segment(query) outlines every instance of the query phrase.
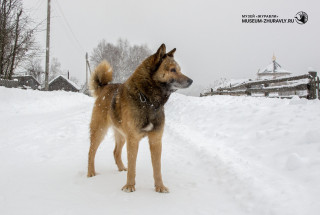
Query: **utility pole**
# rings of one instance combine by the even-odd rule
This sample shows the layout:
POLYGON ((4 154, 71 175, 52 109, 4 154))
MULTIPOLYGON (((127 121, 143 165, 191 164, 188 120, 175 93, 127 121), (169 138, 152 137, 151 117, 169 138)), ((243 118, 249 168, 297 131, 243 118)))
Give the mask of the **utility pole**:
POLYGON ((51 0, 48 0, 47 13, 47 27, 46 44, 46 57, 45 74, 45 91, 48 91, 49 87, 48 83, 49 73, 49 69, 50 47, 50 18, 51 4, 51 0))
POLYGON ((86 51, 86 87, 88 87, 88 54, 86 51))

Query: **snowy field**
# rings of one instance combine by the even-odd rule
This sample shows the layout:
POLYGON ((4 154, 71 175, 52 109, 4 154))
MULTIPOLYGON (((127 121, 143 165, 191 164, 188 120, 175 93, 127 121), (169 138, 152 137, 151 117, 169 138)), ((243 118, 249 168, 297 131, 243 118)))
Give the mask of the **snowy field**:
MULTIPOLYGON (((239 215, 243 214, 262 215, 318 215, 320 210, 320 102, 296 98, 289 100, 243 97, 218 96, 197 98, 174 94, 166 105, 166 125, 163 140, 163 177, 165 184, 170 190, 169 194, 154 193, 151 161, 147 140, 143 139, 140 144, 137 164, 136 193, 122 193, 121 188, 126 182, 126 173, 117 171, 113 158, 114 140, 110 131, 97 153, 96 160, 97 177, 86 178, 87 156, 89 145, 88 126, 94 99, 81 94, 64 92, 42 92, 29 90, 9 89, 0 87, 0 211, 0 215, 23 214, 27 215, 74 214, 131 214, 196 214, 239 215)), ((126 164, 126 152, 124 148, 124 160, 126 164)))

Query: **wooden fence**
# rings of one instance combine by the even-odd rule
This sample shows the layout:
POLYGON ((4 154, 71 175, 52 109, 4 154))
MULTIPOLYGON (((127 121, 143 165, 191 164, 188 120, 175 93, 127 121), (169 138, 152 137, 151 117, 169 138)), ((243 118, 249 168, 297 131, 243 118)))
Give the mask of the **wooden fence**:
POLYGON ((19 86, 19 82, 16 80, 12 80, 0 79, 0 86, 3 86, 9 88, 17 88, 19 86))
POLYGON ((308 74, 297 76, 275 79, 270 80, 252 81, 245 82, 234 86, 219 88, 215 91, 212 88, 211 91, 206 93, 200 94, 200 97, 206 96, 219 95, 225 95, 238 96, 245 95, 250 96, 259 94, 266 97, 291 98, 293 95, 297 95, 302 98, 313 99, 319 98, 319 77, 317 77, 317 72, 310 72, 308 74), (304 95, 299 95, 302 90, 308 92, 304 95), (277 93, 278 95, 271 96, 270 93, 277 93))

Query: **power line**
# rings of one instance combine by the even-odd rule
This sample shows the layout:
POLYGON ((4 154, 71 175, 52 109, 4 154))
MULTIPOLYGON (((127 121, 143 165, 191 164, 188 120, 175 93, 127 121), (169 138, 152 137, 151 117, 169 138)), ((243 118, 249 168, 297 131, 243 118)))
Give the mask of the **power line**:
POLYGON ((43 0, 39 0, 36 4, 37 6, 35 8, 36 11, 40 8, 45 1, 43 0))
MULTIPOLYGON (((25 8, 24 6, 24 11, 27 15, 31 16, 29 15, 32 15, 32 17, 37 17, 38 13, 37 15, 37 10, 38 12, 41 6, 42 8, 43 3, 44 5, 45 0, 38 0, 36 3, 31 6, 29 7, 31 8, 25 8)), ((1 3, 1 0, 0 1, 1 3)))
POLYGON ((43 30, 38 29, 38 27, 44 24, 47 20, 47 18, 44 19, 35 26, 32 30, 37 30, 39 33, 39 31, 43 31, 47 29, 41 29, 43 30))
POLYGON ((72 34, 68 28, 66 23, 64 22, 66 21, 61 20, 62 15, 59 14, 62 12, 59 12, 57 6, 54 4, 52 4, 53 8, 53 13, 56 13, 57 15, 55 17, 60 19, 56 19, 54 20, 58 20, 59 24, 60 27, 61 25, 64 31, 65 36, 66 34, 67 39, 69 39, 72 44, 76 48, 81 52, 83 52, 82 46, 81 48, 78 44, 79 43, 77 43, 72 35, 72 34))
POLYGON ((66 18, 60 5, 58 1, 59 0, 54 1, 54 2, 57 6, 59 11, 62 16, 63 19, 66 24, 67 28, 68 28, 72 35, 74 40, 75 40, 77 44, 84 53, 85 51, 85 50, 81 44, 76 36, 76 35, 72 29, 71 26, 66 18))

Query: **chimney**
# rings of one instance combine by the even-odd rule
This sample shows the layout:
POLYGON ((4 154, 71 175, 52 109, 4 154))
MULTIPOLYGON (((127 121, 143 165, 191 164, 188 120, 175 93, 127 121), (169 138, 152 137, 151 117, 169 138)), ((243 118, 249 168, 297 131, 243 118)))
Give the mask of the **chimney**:
POLYGON ((70 78, 69 73, 69 69, 68 71, 68 77, 67 75, 69 81, 70 78))

